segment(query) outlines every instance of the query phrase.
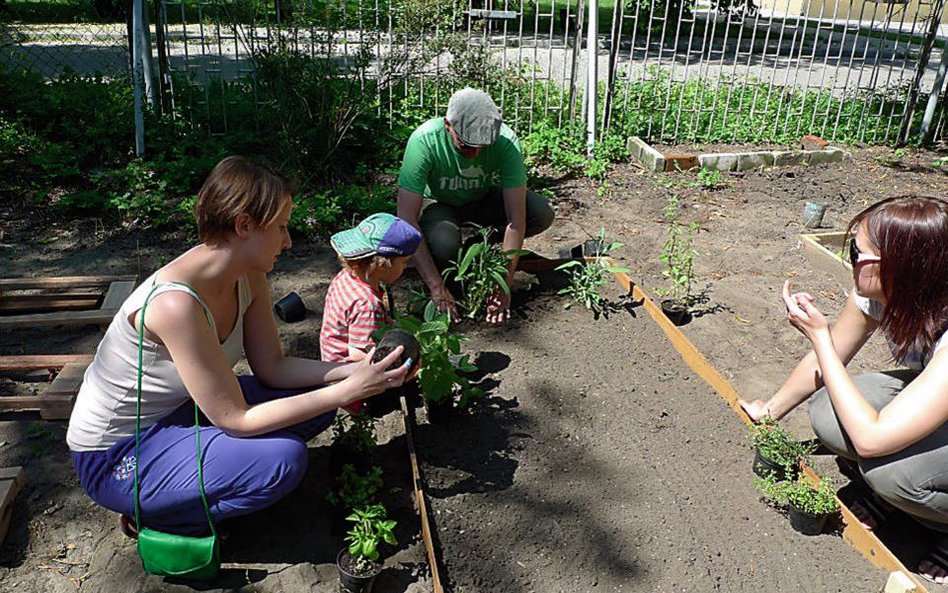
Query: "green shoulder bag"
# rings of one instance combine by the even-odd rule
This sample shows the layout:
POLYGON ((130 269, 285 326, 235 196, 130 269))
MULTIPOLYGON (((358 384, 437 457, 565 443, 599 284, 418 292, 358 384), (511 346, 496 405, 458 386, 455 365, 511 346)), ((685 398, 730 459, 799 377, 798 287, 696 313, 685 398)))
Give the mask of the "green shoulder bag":
MULTIPOLYGON (((140 418, 144 325, 145 312, 148 302, 160 284, 156 284, 147 296, 141 310, 139 328, 136 420, 135 465, 133 485, 135 520, 138 531, 137 547, 145 572, 149 574, 200 580, 214 580, 220 571, 219 537, 207 503, 203 482, 198 408, 195 402, 195 429, 197 448, 197 473, 201 499, 210 527, 211 535, 204 537, 192 537, 162 532, 142 526, 139 499, 139 478, 138 467, 140 436, 140 418)), ((196 296, 194 289, 183 283, 171 282, 184 286, 196 296)), ((207 317, 208 309, 198 295, 207 317)))

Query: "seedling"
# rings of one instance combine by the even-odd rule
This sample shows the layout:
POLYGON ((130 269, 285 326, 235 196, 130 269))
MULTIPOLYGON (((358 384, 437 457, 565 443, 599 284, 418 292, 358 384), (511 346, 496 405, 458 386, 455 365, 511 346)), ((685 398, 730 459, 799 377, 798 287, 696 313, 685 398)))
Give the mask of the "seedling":
POLYGON ((699 254, 693 249, 693 237, 699 228, 697 223, 691 223, 684 227, 679 221, 679 202, 678 197, 674 195, 668 198, 663 212, 665 220, 669 223, 667 238, 663 246, 660 258, 666 267, 661 274, 668 280, 668 287, 656 291, 662 296, 687 310, 692 305, 693 299, 691 292, 693 278, 693 267, 694 257, 699 254))
POLYGON ((783 468, 789 474, 795 473, 801 461, 806 461, 815 449, 815 445, 797 440, 774 420, 769 418, 751 427, 751 444, 759 452, 762 457, 783 468))
POLYGON ((500 246, 490 241, 491 228, 479 227, 477 231, 479 235, 479 240, 466 248, 459 248, 457 258, 443 273, 445 280, 455 280, 462 288, 462 297, 457 304, 468 318, 474 318, 486 308, 487 300, 494 291, 499 289, 509 296, 510 292, 506 277, 512 256, 527 254, 527 250, 515 250, 503 251, 500 246))
POLYGON ((812 515, 825 515, 836 511, 835 487, 831 480, 822 477, 818 487, 814 488, 803 480, 785 481, 779 481, 771 475, 763 478, 755 478, 754 485, 756 489, 779 506, 791 506, 802 512, 812 515))
POLYGON ((327 494, 326 499, 333 506, 348 509, 360 508, 368 505, 373 501, 383 484, 381 467, 373 466, 365 476, 360 475, 352 464, 345 464, 340 475, 336 479, 336 489, 327 494))
POLYGON ((380 504, 376 504, 355 509, 345 520, 355 523, 345 537, 345 541, 349 543, 348 551, 355 561, 357 570, 366 571, 380 558, 379 545, 383 541, 391 545, 397 544, 393 531, 396 525, 396 521, 387 519, 387 512, 384 506, 380 504))
POLYGON ((721 171, 702 167, 698 173, 696 185, 708 190, 715 190, 723 185, 723 176, 721 171))
POLYGON ((620 273, 629 273, 629 268, 611 265, 607 257, 609 253, 624 246, 621 242, 605 243, 605 230, 601 227, 595 239, 600 247, 592 262, 583 263, 575 260, 560 265, 555 269, 565 271, 569 276, 569 286, 559 290, 557 294, 570 296, 573 300, 564 304, 564 308, 568 308, 575 302, 581 304, 598 316, 603 311, 602 300, 599 289, 607 283, 609 274, 620 273))
POLYGON ((334 443, 352 453, 358 455, 363 454, 367 455, 375 448, 377 441, 375 424, 378 420, 365 413, 360 412, 352 415, 337 415, 333 426, 334 443))
POLYGON ((449 313, 440 311, 430 299, 424 308, 422 320, 407 314, 396 315, 395 326, 413 333, 420 343, 421 353, 421 364, 417 377, 424 398, 433 403, 445 403, 457 396, 459 407, 467 407, 472 400, 484 396, 484 391, 478 387, 472 386, 467 378, 461 376, 459 372, 468 373, 476 371, 477 367, 470 362, 469 355, 461 355, 461 344, 465 338, 451 331, 450 318, 449 313))

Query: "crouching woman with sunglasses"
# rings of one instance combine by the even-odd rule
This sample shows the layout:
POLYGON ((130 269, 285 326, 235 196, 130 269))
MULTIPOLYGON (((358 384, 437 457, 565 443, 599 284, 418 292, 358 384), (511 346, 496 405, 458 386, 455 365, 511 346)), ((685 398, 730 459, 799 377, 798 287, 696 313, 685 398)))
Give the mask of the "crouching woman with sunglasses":
POLYGON ((836 324, 831 326, 807 292, 791 293, 788 281, 782 289, 789 322, 809 339, 813 347, 769 401, 740 402, 753 421, 769 416, 778 420, 808 398, 811 423, 817 438, 851 465, 855 478, 863 478, 874 494, 852 508, 866 526, 873 529, 897 508, 936 532, 938 545, 919 565, 920 575, 938 583, 948 582, 948 336, 944 335, 948 321, 948 202, 933 198, 909 196, 886 199, 859 213, 848 226, 849 258, 853 268, 854 287, 836 324), (901 370, 850 376, 845 366, 878 328, 883 333, 901 370))

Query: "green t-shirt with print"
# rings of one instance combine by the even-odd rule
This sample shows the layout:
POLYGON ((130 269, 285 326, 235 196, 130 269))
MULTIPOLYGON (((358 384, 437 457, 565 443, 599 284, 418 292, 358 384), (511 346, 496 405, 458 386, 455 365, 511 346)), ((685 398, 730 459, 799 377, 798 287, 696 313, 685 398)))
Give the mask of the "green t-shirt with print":
POLYGON ((449 205, 459 206, 482 199, 490 186, 498 183, 505 189, 526 185, 526 172, 518 139, 512 129, 505 124, 501 126, 500 134, 493 144, 485 148, 475 158, 466 158, 457 150, 442 118, 435 118, 424 123, 413 132, 407 144, 398 180, 399 187, 449 205))

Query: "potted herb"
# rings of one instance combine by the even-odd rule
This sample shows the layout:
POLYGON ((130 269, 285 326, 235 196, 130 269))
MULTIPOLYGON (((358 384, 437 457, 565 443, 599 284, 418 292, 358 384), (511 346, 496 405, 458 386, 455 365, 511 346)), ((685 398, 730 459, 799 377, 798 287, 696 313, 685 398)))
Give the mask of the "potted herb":
POLYGON ((753 464, 753 472, 761 477, 765 477, 769 474, 774 474, 778 480, 793 479, 798 475, 800 462, 807 460, 815 448, 814 445, 798 441, 777 422, 771 418, 767 417, 762 422, 751 426, 750 444, 755 448, 755 456, 753 464))
POLYGON ((779 506, 787 507, 791 525, 797 531, 805 535, 816 535, 822 532, 827 519, 836 512, 835 487, 829 479, 821 478, 819 486, 815 488, 803 480, 780 481, 772 474, 766 477, 755 479, 755 488, 779 506))
POLYGON ((498 288, 509 296, 511 291, 506 279, 512 256, 526 255, 529 251, 520 249, 505 251, 498 245, 490 241, 491 228, 478 227, 479 240, 467 247, 459 248, 456 261, 442 272, 446 280, 455 282, 461 287, 461 298, 456 302, 467 318, 475 319, 485 309, 488 298, 498 288))
POLYGON ((474 400, 484 395, 483 390, 471 384, 463 374, 477 371, 476 366, 471 363, 468 355, 461 353, 462 336, 451 331, 449 314, 438 310, 432 301, 428 301, 421 320, 409 315, 396 315, 396 325, 414 334, 420 345, 421 361, 417 379, 428 413, 429 421, 438 422, 450 417, 456 401, 459 408, 466 408, 474 400))
POLYGON ((383 542, 393 545, 397 544, 393 531, 396 521, 386 519, 387 513, 383 505, 376 504, 355 509, 346 519, 354 524, 345 537, 348 546, 342 549, 337 556, 337 566, 342 590, 348 593, 370 593, 375 580, 384 565, 380 561, 379 545, 383 542))
POLYGON ((598 290, 607 283, 609 274, 622 272, 628 273, 630 269, 623 267, 610 265, 606 259, 609 253, 624 246, 621 242, 605 243, 605 231, 601 228, 596 238, 584 243, 584 253, 592 255, 594 261, 584 263, 573 260, 558 266, 555 270, 567 272, 569 279, 569 285, 559 290, 557 294, 571 296, 572 300, 564 304, 564 308, 568 308, 575 302, 583 305, 597 316, 603 312, 602 299, 598 290))
POLYGON ((676 325, 683 325, 690 320, 690 308, 694 300, 691 290, 693 278, 693 261, 697 253, 693 248, 693 238, 699 227, 695 222, 685 226, 679 222, 679 202, 677 196, 670 196, 667 201, 663 213, 669 225, 667 238, 663 246, 660 258, 665 265, 662 275, 668 280, 668 287, 656 291, 664 298, 661 302, 663 313, 676 325))

